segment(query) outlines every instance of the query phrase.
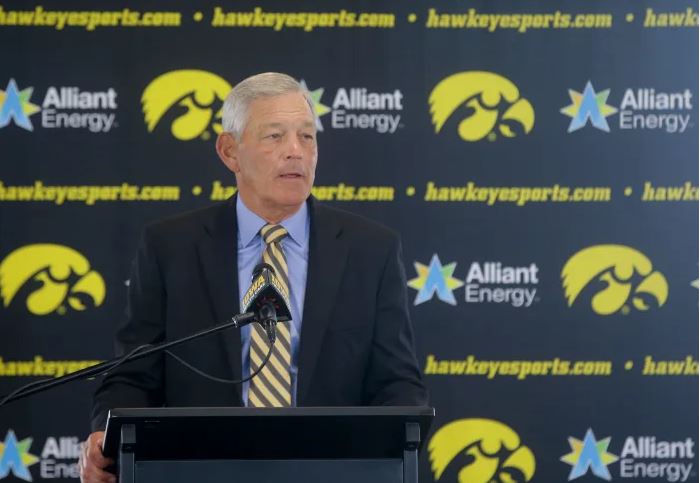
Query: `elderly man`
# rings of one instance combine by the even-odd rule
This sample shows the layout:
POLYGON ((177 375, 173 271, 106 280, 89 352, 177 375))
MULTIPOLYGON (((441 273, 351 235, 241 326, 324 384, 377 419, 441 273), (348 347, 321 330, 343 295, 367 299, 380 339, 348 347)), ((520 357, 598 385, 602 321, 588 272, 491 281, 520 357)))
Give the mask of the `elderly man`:
MULTIPOLYGON (((252 270, 261 260, 270 263, 290 291, 292 322, 278 325, 278 337, 269 363, 250 382, 235 386, 214 382, 198 375, 166 356, 148 358, 128 364, 108 375, 95 393, 92 433, 88 439, 80 464, 82 482, 116 481, 103 469, 111 463, 100 451, 107 411, 115 407, 182 406, 234 406, 267 407, 304 406, 425 405, 428 399, 414 355, 413 338, 406 304, 406 286, 398 236, 388 229, 359 216, 320 205, 310 195, 318 159, 314 107, 308 92, 289 75, 268 73, 249 77, 234 87, 223 105, 224 132, 217 138, 216 151, 223 162, 235 175, 239 194, 224 203, 161 221, 146 228, 138 251, 130 282, 127 316, 117 335, 118 352, 123 354, 140 345, 174 339, 219 322, 239 312, 239 302, 250 281, 252 270)), ((178 351, 179 356, 208 373, 223 378, 238 379, 258 369, 270 346, 256 324, 191 343, 178 351)))

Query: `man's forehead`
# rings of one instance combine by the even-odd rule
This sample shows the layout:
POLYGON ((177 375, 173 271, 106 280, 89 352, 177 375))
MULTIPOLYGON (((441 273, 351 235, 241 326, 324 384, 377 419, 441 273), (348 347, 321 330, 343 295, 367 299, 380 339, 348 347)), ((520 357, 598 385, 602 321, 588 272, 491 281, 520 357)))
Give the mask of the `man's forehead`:
MULTIPOLYGON (((288 123, 276 121, 261 120, 257 125, 261 128, 267 128, 284 127, 288 125, 288 123)), ((303 127, 315 127, 315 122, 312 120, 306 120, 299 124, 303 127)))
POLYGON ((299 111, 311 113, 311 107, 301 92, 291 92, 285 94, 274 96, 266 96, 255 99, 249 104, 249 112, 266 113, 283 112, 294 113, 299 111))
POLYGON ((315 125, 315 120, 310 106, 307 102, 304 96, 299 92, 297 97, 286 95, 280 96, 261 98, 254 100, 250 105, 248 115, 250 121, 259 126, 280 125, 290 122, 290 121, 297 122, 301 121, 304 125, 315 125))

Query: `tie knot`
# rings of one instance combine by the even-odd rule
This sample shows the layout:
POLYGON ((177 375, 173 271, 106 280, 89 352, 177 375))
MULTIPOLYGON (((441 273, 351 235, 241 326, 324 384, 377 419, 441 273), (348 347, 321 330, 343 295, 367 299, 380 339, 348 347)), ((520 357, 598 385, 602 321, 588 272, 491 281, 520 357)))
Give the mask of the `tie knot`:
POLYGON ((267 224, 262 228, 260 232, 263 239, 266 244, 270 244, 275 243, 279 241, 288 234, 287 230, 281 225, 277 225, 267 224))

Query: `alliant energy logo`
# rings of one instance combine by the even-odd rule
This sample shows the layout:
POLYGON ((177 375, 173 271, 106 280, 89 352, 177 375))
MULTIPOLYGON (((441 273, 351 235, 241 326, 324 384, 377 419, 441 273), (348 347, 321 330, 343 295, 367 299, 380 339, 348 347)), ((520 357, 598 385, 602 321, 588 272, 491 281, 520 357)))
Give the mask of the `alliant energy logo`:
POLYGON ((32 477, 28 468, 38 462, 39 458, 29 452, 32 444, 32 438, 28 438, 18 441, 14 431, 10 429, 7 433, 4 442, 0 443, 0 480, 10 475, 14 476, 25 481, 32 481, 32 477))
POLYGON ((304 79, 299 82, 309 91, 314 102, 317 118, 317 129, 323 133, 327 121, 322 117, 330 113, 330 127, 337 130, 356 129, 373 131, 379 134, 393 134, 402 127, 403 93, 398 89, 386 91, 375 91, 366 87, 357 86, 339 87, 333 95, 330 107, 322 102, 325 88, 310 89, 304 79))
POLYGON ((431 468, 435 481, 451 483, 529 482, 535 474, 536 463, 534 455, 530 449, 522 443, 518 434, 506 425, 498 421, 486 419, 461 419, 449 423, 440 428, 432 437, 428 446, 431 468))
POLYGON ((621 478, 636 478, 663 479, 669 482, 686 482, 692 476, 697 476, 697 473, 693 474, 695 454, 695 442, 689 437, 684 440, 674 441, 657 440, 656 436, 642 436, 638 437, 628 436, 625 440, 620 456, 620 462, 619 473, 621 478))
POLYGON ((0 90, 0 128, 7 126, 11 121, 20 128, 33 132, 33 125, 30 119, 30 116, 40 111, 40 107, 30 102, 33 90, 32 86, 21 90, 20 91, 14 79, 10 79, 5 90, 0 90))
POLYGON ((611 115, 617 112, 617 109, 606 104, 607 100, 611 90, 609 89, 596 93, 590 81, 586 85, 582 93, 570 89, 569 94, 572 104, 560 110, 560 112, 572 118, 567 131, 569 133, 576 131, 582 128, 589 122, 594 127, 605 132, 611 132, 606 118, 611 115))
POLYGON ((450 263, 443 266, 437 254, 433 254, 429 266, 424 265, 419 262, 414 262, 414 266, 418 276, 408 282, 408 286, 418 291, 413 305, 417 305, 429 301, 436 293, 440 300, 451 305, 456 305, 457 302, 452 291, 464 285, 464 283, 452 276, 456 266, 455 262, 450 263))
POLYGON ((498 262, 472 262, 466 278, 466 303, 486 303, 509 304, 516 308, 529 307, 537 300, 537 286, 539 282, 538 273, 539 269, 534 263, 524 266, 508 266, 498 262))
POLYGON ((673 92, 663 92, 650 88, 628 88, 624 93, 620 107, 619 128, 625 130, 660 130, 670 133, 683 133, 693 126, 691 122, 691 113, 693 109, 693 97, 690 89, 673 92))
POLYGON ((440 133, 446 126, 451 125, 451 119, 456 120, 456 129, 461 139, 468 142, 475 142, 485 138, 491 141, 497 140, 499 134, 504 137, 512 138, 520 134, 529 134, 533 128, 535 119, 534 110, 530 102, 521 96, 518 88, 513 82, 498 74, 480 71, 471 71, 454 74, 440 81, 431 92, 429 98, 430 110, 436 133, 440 133))
POLYGON ((112 88, 102 91, 84 91, 77 87, 50 87, 47 91, 42 106, 41 119, 43 128, 51 128, 86 129, 93 133, 107 133, 117 126, 116 122, 117 96, 116 91, 112 88))
POLYGON ((504 304, 517 308, 528 308, 540 300, 537 294, 537 287, 539 283, 539 269, 535 263, 520 266, 508 265, 499 261, 472 262, 463 281, 453 276, 458 263, 454 262, 445 265, 441 263, 438 255, 434 253, 428 266, 418 262, 413 263, 418 276, 408 282, 408 286, 418 291, 414 302, 414 306, 429 301, 436 295, 442 301, 452 305, 457 305, 457 301, 452 291, 464 286, 465 290, 464 301, 471 304, 475 303, 504 304))
POLYGON ((569 308, 580 298, 590 298, 592 310, 599 315, 609 315, 619 312, 625 314, 629 313, 632 307, 640 311, 646 311, 664 305, 668 297, 669 288, 666 279, 662 273, 654 270, 651 260, 636 249, 621 245, 597 245, 580 250, 569 259, 564 266, 561 275, 569 308))
POLYGON ((7 433, 4 443, 0 442, 0 480, 11 475, 23 481, 34 481, 29 467, 42 479, 56 479, 71 478, 76 479, 80 477, 78 463, 82 444, 76 436, 48 437, 45 441, 40 456, 29 453, 33 442, 31 437, 18 441, 14 432, 11 428, 7 433), (38 470, 35 465, 39 463, 38 470))
POLYGON ((160 125, 167 125, 173 137, 182 141, 188 141, 199 138, 207 141, 214 134, 220 134, 223 129, 221 123, 223 101, 232 88, 230 84, 219 76, 209 72, 200 70, 176 70, 157 76, 144 90, 141 101, 148 131, 153 132, 160 125))
POLYGON ((656 436, 625 436, 619 456, 608 451, 612 443, 611 436, 598 441, 590 427, 582 440, 569 436, 571 452, 561 457, 561 461, 573 467, 567 480, 571 481, 591 473, 598 478, 610 481, 618 478, 639 480, 643 479, 667 481, 671 483, 688 481, 692 477, 697 477, 697 471, 694 471, 695 459, 695 441, 689 437, 682 440, 662 440, 656 436))
POLYGON ((65 314, 69 307, 74 310, 81 311, 101 305, 105 298, 106 290, 104 280, 98 272, 91 269, 89 261, 80 253, 69 247, 53 244, 35 244, 21 247, 8 254, 0 263, 0 297, 5 308, 11 307, 15 301, 18 306, 23 302, 30 313, 40 316, 56 313, 65 314))
POLYGON ((610 133, 607 117, 618 114, 617 125, 620 130, 659 130, 670 134, 684 133, 694 126, 691 116, 694 109, 692 92, 688 88, 675 91, 661 91, 648 87, 625 88, 618 108, 609 105, 610 88, 596 93, 592 83, 588 81, 582 93, 570 89, 569 94, 572 104, 561 109, 561 113, 572 118, 567 131, 570 133, 581 129, 590 123, 592 127, 610 133))
POLYGON ((617 456, 612 454, 607 451, 611 438, 606 438, 596 442, 594 432, 589 428, 584 438, 582 441, 569 436, 569 444, 572 452, 560 458, 560 460, 572 466, 568 479, 570 481, 585 475, 590 470, 594 475, 606 480, 611 480, 611 476, 608 469, 608 465, 618 460, 617 456))
POLYGON ((80 129, 87 130, 92 133, 106 133, 117 127, 116 117, 117 101, 117 92, 112 88, 100 91, 94 91, 84 90, 75 86, 51 86, 47 89, 40 107, 29 101, 33 92, 33 88, 26 88, 20 91, 15 80, 11 78, 5 91, 0 91, 0 128, 7 126, 11 121, 19 127, 33 132, 34 126, 29 116, 40 112, 40 119, 41 127, 47 129, 80 129))

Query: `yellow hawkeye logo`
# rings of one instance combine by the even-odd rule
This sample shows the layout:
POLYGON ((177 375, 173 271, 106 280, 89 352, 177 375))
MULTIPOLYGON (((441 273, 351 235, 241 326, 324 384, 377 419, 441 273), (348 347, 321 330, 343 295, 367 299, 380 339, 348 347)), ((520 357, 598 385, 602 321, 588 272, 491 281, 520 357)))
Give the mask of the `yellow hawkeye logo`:
POLYGON ((211 137, 210 129, 217 134, 222 132, 221 118, 222 114, 221 106, 226 96, 232 88, 229 83, 217 75, 201 70, 177 70, 162 75, 153 80, 144 90, 141 100, 146 123, 149 132, 153 132, 161 120, 168 114, 173 118, 170 131, 174 137, 183 141, 189 141, 198 137, 206 140, 211 137))
POLYGON ((535 117, 534 109, 528 100, 521 98, 518 88, 509 80, 495 73, 480 71, 473 71, 454 74, 444 79, 434 87, 429 97, 430 110, 436 134, 440 132, 450 118, 456 115, 464 118, 458 125, 457 132, 464 141, 472 142, 487 138, 492 141, 497 138, 497 130, 503 136, 510 138, 515 137, 519 131, 527 134, 533 129, 535 117))
POLYGON ((591 300, 591 306, 598 315, 609 315, 617 312, 630 313, 629 301, 637 310, 644 311, 648 310, 654 305, 659 308, 664 305, 668 297, 668 284, 664 275, 653 269, 652 263, 644 254, 633 248, 621 245, 598 245, 581 250, 570 258, 565 265, 561 274, 568 304, 571 307, 584 290, 592 283, 600 287, 591 300))
POLYGON ((98 307, 103 303, 106 291, 103 277, 91 268, 87 259, 74 249, 56 244, 34 244, 19 248, 10 253, 0 264, 0 294, 4 307, 9 307, 17 295, 26 296, 26 307, 32 314, 41 316, 55 312, 62 314, 66 312, 66 302, 73 310, 82 311, 91 306, 98 307))
POLYGON ((486 419, 460 419, 447 424, 438 430, 430 440, 428 448, 430 455, 431 466, 436 482, 444 477, 446 482, 456 481, 460 483, 477 483, 530 481, 535 473, 535 456, 529 448, 521 444, 520 437, 506 425, 497 421, 486 419))

